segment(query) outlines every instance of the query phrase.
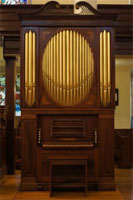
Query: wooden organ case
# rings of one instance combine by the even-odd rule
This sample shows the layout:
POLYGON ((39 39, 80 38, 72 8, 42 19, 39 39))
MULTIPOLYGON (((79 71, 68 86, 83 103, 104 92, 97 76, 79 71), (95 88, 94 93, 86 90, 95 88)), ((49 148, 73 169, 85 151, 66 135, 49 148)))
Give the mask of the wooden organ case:
MULTIPOLYGON (((21 22, 21 97, 22 115, 21 120, 22 142, 22 177, 20 186, 21 190, 36 190, 38 187, 44 189, 48 188, 50 173, 50 157, 54 155, 61 157, 77 157, 83 155, 87 157, 88 169, 88 188, 96 187, 100 190, 110 190, 115 189, 114 178, 114 77, 114 31, 113 27, 114 23, 114 16, 100 13, 92 7, 87 2, 80 2, 76 4, 76 8, 80 7, 82 11, 87 10, 92 14, 74 14, 74 5, 60 5, 56 2, 51 2, 44 5, 39 11, 25 15, 20 14, 21 22)), ((56 166, 53 170, 53 184, 57 187, 63 186, 66 187, 76 187, 83 182, 83 173, 82 166, 70 166, 56 166)))

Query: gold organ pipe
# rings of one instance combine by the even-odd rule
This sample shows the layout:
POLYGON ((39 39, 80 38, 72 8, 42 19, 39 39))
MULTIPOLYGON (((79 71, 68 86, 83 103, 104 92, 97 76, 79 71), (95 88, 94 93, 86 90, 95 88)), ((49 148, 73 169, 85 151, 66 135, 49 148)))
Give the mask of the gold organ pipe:
MULTIPOLYGON (((45 58, 46 52, 45 52, 43 57, 43 61, 45 68, 43 68, 43 74, 45 77, 46 72, 45 74, 46 67, 45 64, 45 58)), ((45 80, 45 85, 46 83, 46 78, 45 80)))
POLYGON ((110 76, 110 32, 108 32, 107 35, 108 49, 108 103, 110 103, 110 93, 111 89, 110 76))
POLYGON ((66 33, 67 32, 63 31, 63 103, 65 106, 66 98, 66 88, 65 90, 66 86, 66 37, 65 39, 66 35, 66 33))
POLYGON ((89 59, 88 56, 88 45, 86 45, 86 90, 89 91, 88 88, 88 69, 89 65, 88 60, 89 59))
POLYGON ((104 31, 103 34, 104 50, 104 87, 107 86, 106 75, 106 63, 107 65, 106 60, 106 44, 107 46, 106 41, 106 31, 104 31))
POLYGON ((84 66, 85 60, 85 55, 84 51, 85 43, 84 45, 85 41, 84 37, 82 37, 82 83, 81 81, 82 87, 82 93, 83 97, 85 94, 85 90, 84 92, 85 88, 84 86, 85 76, 85 64, 84 66))
POLYGON ((74 104, 73 103, 73 94, 72 90, 73 86, 73 36, 72 38, 73 34, 71 29, 70 32, 70 105, 74 104))
POLYGON ((33 32, 29 31, 29 80, 28 78, 29 82, 28 95, 28 101, 29 107, 32 103, 31 88, 32 86, 32 33, 33 32))
POLYGON ((90 87, 91 89, 92 76, 92 60, 91 53, 91 49, 89 47, 90 53, 90 85, 89 83, 90 87))
POLYGON ((103 103, 103 34, 101 31, 100 36, 100 92, 101 100, 103 103))
POLYGON ((57 79, 57 73, 60 73, 58 72, 57 71, 58 66, 57 68, 58 65, 57 62, 58 50, 60 49, 57 49, 58 44, 57 43, 57 36, 56 34, 55 41, 55 82, 56 82, 55 86, 55 90, 56 102, 57 100, 57 86, 58 88, 57 79))
MULTIPOLYGON (((43 58, 43 76, 45 80, 46 88, 49 92, 50 96, 52 97, 54 101, 62 105, 66 106, 70 106, 78 104, 84 97, 86 97, 92 85, 93 79, 94 67, 94 63, 93 54, 86 40, 82 36, 82 35, 75 31, 69 30, 65 30, 56 34, 51 38, 46 47, 43 58)), ((34 89, 31 94, 34 95, 34 89)))
POLYGON ((74 30, 73 35, 73 83, 74 91, 73 96, 74 94, 73 101, 73 105, 77 104, 76 103, 76 62, 77 64, 76 59, 77 61, 76 52, 76 33, 74 30))
POLYGON ((79 37, 80 37, 80 56, 79 54, 80 60, 80 75, 79 82, 80 86, 79 84, 80 88, 80 98, 79 98, 81 102, 82 94, 82 42, 81 33, 79 37))
POLYGON ((87 92, 87 82, 86 77, 87 79, 86 75, 87 77, 87 43, 85 39, 85 51, 84 49, 85 55, 85 78, 84 79, 85 83, 84 81, 85 87, 85 95, 87 92))
POLYGON ((80 74, 79 70, 80 66, 80 63, 79 50, 80 52, 79 47, 80 49, 79 42, 79 34, 78 33, 76 34, 77 38, 77 75, 76 80, 77 84, 76 89, 76 93, 77 97, 76 102, 77 105, 77 101, 79 98, 79 83, 80 85, 79 80, 79 72, 80 74))
POLYGON ((31 86, 32 82, 32 33, 30 30, 29 35, 29 86, 31 86))
POLYGON ((90 91, 90 87, 91 77, 91 58, 90 51, 90 47, 88 45, 88 51, 89 57, 88 55, 89 61, 89 89, 90 91))
MULTIPOLYGON (((50 56, 51 50, 50 48, 51 46, 49 41, 48 48, 48 54, 49 66, 48 65, 49 69, 49 76, 48 74, 49 78, 48 76, 49 82, 49 90, 51 94, 51 60, 50 56)), ((44 67, 45 67, 45 66, 44 65, 44 67)))
POLYGON ((51 81, 52 73, 52 69, 51 56, 51 40, 50 38, 49 45, 49 60, 50 70, 49 74, 50 73, 49 81, 50 89, 50 94, 52 94, 52 84, 51 86, 52 82, 51 84, 52 79, 51 81))
POLYGON ((94 70, 95 72, 94 67, 94 61, 93 52, 92 54, 92 81, 91 85, 92 85, 94 78, 94 70))
POLYGON ((33 33, 33 86, 35 86, 35 33, 33 33))
POLYGON ((103 32, 104 47, 104 106, 106 106, 107 102, 107 53, 106 55, 107 51, 107 46, 106 35, 106 31, 103 32))
POLYGON ((27 95, 28 91, 27 87, 28 85, 28 76, 27 78, 28 74, 28 64, 29 50, 28 51, 29 47, 29 34, 27 33, 25 33, 25 101, 27 102, 28 93, 27 95))
POLYGON ((110 86, 110 33, 108 31, 107 35, 108 47, 108 83, 110 86))
POLYGON ((69 32, 67 29, 66 33, 67 39, 67 45, 66 43, 67 47, 67 51, 66 54, 67 52, 67 57, 66 61, 67 65, 66 68, 67 66, 67 89, 69 89, 69 85, 70 81, 69 83, 70 75, 70 59, 69 61, 70 57, 69 59, 70 53, 69 55, 70 51, 69 53, 70 49, 69 36, 69 32))
POLYGON ((88 90, 90 90, 90 67, 91 63, 90 56, 90 49, 88 45, 88 90))
POLYGON ((48 72, 47 59, 47 45, 46 48, 44 59, 45 66, 44 73, 46 74, 44 74, 46 78, 46 79, 45 83, 48 88, 48 82, 47 75, 48 77, 48 72))
POLYGON ((48 74, 46 74, 47 78, 47 83, 48 81, 47 86, 49 90, 49 76, 50 72, 49 61, 49 45, 47 45, 47 62, 48 74))
POLYGON ((102 69, 102 73, 103 75, 102 74, 103 80, 102 79, 103 92, 102 90, 103 94, 103 102, 102 102, 104 106, 104 34, 102 32, 102 45, 103 49, 102 54, 103 54, 102 61, 103 62, 102 69))
POLYGON ((35 70, 36 72, 35 65, 35 34, 33 31, 33 93, 32 104, 34 104, 35 98, 35 70))
POLYGON ((29 74, 28 81, 28 88, 29 86, 28 91, 28 102, 27 102, 30 107, 31 103, 31 97, 32 99, 31 94, 32 79, 32 33, 30 30, 29 35, 29 65, 28 76, 29 74))
POLYGON ((90 82, 91 86, 92 87, 93 74, 93 58, 92 53, 90 48, 90 50, 91 62, 91 84, 90 82))
POLYGON ((63 33, 61 30, 60 35, 60 39, 59 37, 60 45, 60 62, 59 60, 60 64, 60 76, 59 80, 60 92, 59 91, 60 95, 60 102, 63 102, 62 98, 63 100, 63 58, 62 60, 63 56, 63 48, 62 44, 63 46, 63 41, 62 36, 63 38, 63 33))
POLYGON ((49 81, 48 76, 49 78, 49 73, 48 60, 48 46, 46 46, 46 53, 45 57, 46 67, 46 84, 48 88, 49 86, 49 81))
POLYGON ((27 78, 28 72, 28 60, 29 54, 28 56, 29 50, 28 52, 29 46, 29 36, 27 32, 25 35, 25 86, 27 86, 28 80, 28 76, 27 78))
POLYGON ((54 94, 53 95, 54 91, 53 93, 54 88, 52 87, 54 87, 53 82, 53 72, 54 74, 53 65, 53 38, 52 36, 50 43, 51 43, 50 47, 51 53, 50 53, 51 67, 51 92, 53 98, 54 94))
POLYGON ((53 64, 54 68, 53 73, 53 96, 55 100, 56 98, 56 88, 57 84, 56 79, 56 51, 55 53, 56 49, 56 35, 54 35, 53 40, 53 64))
POLYGON ((35 33, 30 30, 30 31, 25 33, 25 102, 29 105, 27 106, 32 106, 34 104, 35 100, 35 33))
POLYGON ((67 49, 66 52, 67 56, 66 61, 66 69, 67 73, 66 78, 67 85, 66 90, 66 105, 69 105, 69 98, 70 84, 70 50, 69 35, 69 30, 67 30, 66 33, 66 43, 67 41, 66 46, 67 44, 66 49, 67 49))
POLYGON ((25 66, 25 84, 26 88, 25 95, 26 93, 25 97, 25 100, 28 105, 28 91, 29 81, 28 80, 29 76, 28 78, 29 74, 29 33, 26 33, 26 37, 27 35, 26 40, 26 48, 25 57, 26 61, 25 66))
POLYGON ((57 49, 56 50, 57 54, 56 52, 57 60, 57 64, 56 62, 57 69, 56 69, 57 83, 57 103, 59 100, 59 78, 60 72, 59 59, 60 52, 59 45, 59 33, 57 33, 57 47, 56 45, 57 49))
POLYGON ((103 33, 101 31, 100 36, 100 89, 101 103, 104 105, 102 106, 107 106, 110 101, 110 92, 111 88, 110 79, 110 33, 105 31, 105 29, 103 33))

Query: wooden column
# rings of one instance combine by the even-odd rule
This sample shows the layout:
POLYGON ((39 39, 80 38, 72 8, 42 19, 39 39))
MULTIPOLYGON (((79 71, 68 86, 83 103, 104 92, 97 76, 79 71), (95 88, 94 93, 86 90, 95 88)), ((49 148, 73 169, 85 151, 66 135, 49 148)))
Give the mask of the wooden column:
POLYGON ((14 174, 14 142, 15 138, 14 133, 14 125, 15 107, 15 97, 16 91, 15 93, 16 87, 16 66, 15 61, 16 63, 16 57, 14 56, 5 56, 6 66, 6 105, 8 105, 9 109, 8 108, 7 119, 7 130, 6 134, 7 148, 7 155, 6 153, 7 159, 7 173, 10 174, 14 174))

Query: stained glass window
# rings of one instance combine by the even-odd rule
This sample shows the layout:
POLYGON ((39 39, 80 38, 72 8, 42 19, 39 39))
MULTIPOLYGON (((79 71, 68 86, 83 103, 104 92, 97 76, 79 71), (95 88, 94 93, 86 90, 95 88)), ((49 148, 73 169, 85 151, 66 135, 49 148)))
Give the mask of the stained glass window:
POLYGON ((6 89, 5 84, 5 75, 0 75, 0 105, 5 105, 5 93, 6 89))
POLYGON ((0 4, 14 5, 17 4, 27 4, 27 0, 0 0, 0 4))
POLYGON ((16 75, 16 116, 20 116, 21 115, 20 104, 20 75, 16 75))

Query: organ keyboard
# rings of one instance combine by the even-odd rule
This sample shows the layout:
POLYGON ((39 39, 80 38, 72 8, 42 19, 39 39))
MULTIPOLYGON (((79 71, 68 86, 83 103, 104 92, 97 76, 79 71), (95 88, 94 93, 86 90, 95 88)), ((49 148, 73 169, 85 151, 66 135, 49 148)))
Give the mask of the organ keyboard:
POLYGON ((48 144, 43 144, 42 147, 45 148, 85 148, 94 147, 94 144, 92 143, 82 143, 76 144, 78 143, 72 144, 56 144, 58 143, 54 144, 49 143, 51 144, 46 143, 48 144))

